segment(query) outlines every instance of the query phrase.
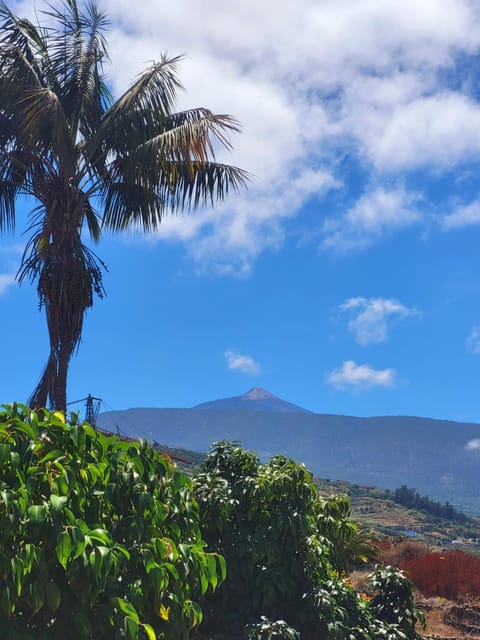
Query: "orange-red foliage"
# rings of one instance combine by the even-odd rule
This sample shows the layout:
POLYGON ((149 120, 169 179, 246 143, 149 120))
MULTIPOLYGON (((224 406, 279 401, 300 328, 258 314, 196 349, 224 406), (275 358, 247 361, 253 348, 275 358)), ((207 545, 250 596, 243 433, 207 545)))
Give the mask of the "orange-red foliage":
POLYGON ((461 551, 453 551, 444 553, 436 552, 402 562, 401 567, 419 590, 426 596, 440 596, 454 600, 457 596, 468 595, 480 595, 480 558, 473 556, 461 551))

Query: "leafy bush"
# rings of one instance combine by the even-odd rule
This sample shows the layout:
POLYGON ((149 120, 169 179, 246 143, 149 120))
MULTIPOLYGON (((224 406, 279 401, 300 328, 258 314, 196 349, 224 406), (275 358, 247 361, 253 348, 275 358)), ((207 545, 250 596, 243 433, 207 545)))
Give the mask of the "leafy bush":
POLYGON ((410 640, 418 637, 411 623, 416 616, 411 583, 399 572, 393 569, 372 575, 377 593, 371 602, 357 594, 345 577, 345 570, 367 545, 364 533, 349 520, 350 506, 347 497, 320 498, 309 471, 289 458, 277 456, 262 465, 256 456, 233 443, 222 442, 216 444, 195 478, 195 494, 199 503, 203 534, 210 547, 226 557, 228 570, 227 580, 204 606, 205 619, 198 631, 199 637, 234 640, 242 637, 245 625, 252 638, 292 638, 300 632, 302 640, 376 640, 381 637, 387 640, 410 640))
POLYGON ((371 609, 377 619, 388 624, 397 626, 407 638, 417 638, 416 629, 417 620, 424 624, 424 616, 415 608, 412 596, 413 586, 403 573, 396 568, 391 566, 377 568, 371 577, 371 584, 376 593, 370 604, 371 609))
POLYGON ((264 616, 262 616, 260 623, 248 625, 245 630, 245 634, 246 640, 300 640, 300 635, 296 630, 289 627, 285 621, 281 620, 273 622, 264 616))
POLYGON ((86 424, 66 424, 62 414, 43 411, 41 417, 26 407, 13 405, 0 412, 0 638, 23 640, 51 640, 68 637, 75 640, 164 638, 170 640, 184 640, 202 619, 202 612, 197 600, 209 590, 214 590, 225 573, 223 557, 206 552, 199 527, 198 505, 193 498, 191 480, 176 470, 168 458, 141 443, 124 442, 115 437, 105 437, 86 424))

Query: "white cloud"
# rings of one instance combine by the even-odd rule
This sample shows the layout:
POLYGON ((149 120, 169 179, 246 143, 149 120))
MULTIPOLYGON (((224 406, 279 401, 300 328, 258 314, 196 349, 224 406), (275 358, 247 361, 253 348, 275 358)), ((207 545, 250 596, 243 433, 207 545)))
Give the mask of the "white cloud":
MULTIPOLYGON (((242 123, 243 133, 233 138, 234 154, 220 153, 219 158, 240 166, 256 175, 250 189, 210 214, 167 220, 156 239, 181 241, 197 265, 229 273, 249 273, 256 258, 262 251, 279 249, 285 239, 286 220, 298 215, 309 200, 322 198, 328 191, 349 184, 341 160, 348 155, 373 184, 385 184, 384 179, 419 167, 442 172, 463 161, 480 156, 480 109, 470 95, 467 81, 468 65, 480 49, 480 5, 472 0, 352 0, 300 0, 280 6, 272 0, 227 3, 217 0, 206 3, 178 0, 167 8, 156 0, 143 0, 141 10, 129 0, 104 0, 101 5, 110 15, 112 26, 107 36, 113 65, 107 69, 114 93, 118 95, 151 60, 158 59, 165 50, 172 55, 187 53, 179 74, 188 92, 179 96, 178 109, 204 105, 219 113, 231 113, 242 123), (453 89, 449 77, 459 78, 453 89)), ((415 206, 416 197, 400 189, 379 188, 365 194, 342 216, 326 220, 324 247, 342 250, 367 247, 391 233, 422 220, 415 206)), ((25 1, 19 5, 31 14, 32 4, 25 1)))
POLYGON ((227 366, 229 370, 237 370, 247 374, 254 375, 258 374, 260 371, 260 367, 259 363, 255 361, 252 357, 232 351, 228 350, 224 354, 227 361, 227 366))
POLYGON ((476 326, 472 328, 472 329, 467 339, 467 347, 469 351, 475 354, 480 354, 480 327, 476 326))
POLYGON ((322 248, 342 252, 364 249, 393 231, 404 228, 416 223, 420 220, 420 215, 416 209, 416 195, 408 193, 402 188, 388 190, 382 187, 378 187, 360 198, 344 215, 336 218, 332 217, 326 219, 323 226, 322 231, 324 238, 321 244, 322 248))
POLYGON ((474 451, 475 450, 480 450, 480 439, 473 439, 469 441, 468 441, 465 446, 466 449, 474 451))
POLYGON ((380 370, 372 369, 368 364, 357 365, 353 360, 343 361, 342 366, 328 374, 327 378, 327 382, 339 389, 345 389, 362 390, 377 386, 386 387, 391 387, 395 384, 396 370, 389 368, 380 370))
POLYGON ((4 295, 7 291, 15 282, 15 275, 7 273, 3 274, 0 274, 0 295, 4 295))
POLYGON ((468 226, 476 225, 480 224, 480 200, 477 200, 465 206, 458 207, 456 210, 440 219, 440 223, 443 230, 448 231, 462 228, 468 226))
MULTIPOLYGON (((423 96, 416 96, 409 86, 411 94, 410 99, 403 95, 393 96, 389 95, 373 112, 370 96, 361 118, 356 115, 352 126, 362 148, 376 168, 388 172, 413 169, 418 167, 441 168, 447 169, 463 161, 480 155, 480 107, 466 96, 451 92, 444 92, 423 96)), ((381 85, 380 90, 387 89, 381 85)))
POLYGON ((360 344, 380 343, 385 342, 388 338, 388 332, 392 321, 399 320, 406 317, 419 314, 416 309, 407 307, 395 299, 354 297, 348 300, 339 307, 340 311, 351 312, 355 315, 348 321, 348 328, 353 334, 356 341, 360 344))

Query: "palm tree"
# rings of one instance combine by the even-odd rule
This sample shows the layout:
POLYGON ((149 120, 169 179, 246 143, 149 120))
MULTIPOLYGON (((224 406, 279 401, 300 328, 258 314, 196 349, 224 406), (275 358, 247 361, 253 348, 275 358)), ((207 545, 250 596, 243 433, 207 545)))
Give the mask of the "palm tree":
POLYGON ((149 232, 157 228, 166 214, 193 209, 223 200, 230 191, 236 191, 247 181, 247 174, 239 168, 215 162, 215 145, 230 148, 229 134, 238 130, 238 123, 228 115, 216 115, 204 108, 173 112, 177 92, 181 87, 177 77, 179 58, 163 57, 145 70, 121 97, 114 101, 105 80, 104 66, 108 59, 104 33, 108 21, 92 0, 81 11, 76 0, 65 0, 58 10, 49 5, 43 25, 16 16, 0 1, 0 231, 13 229, 15 224, 15 203, 19 195, 32 197, 36 204, 30 214, 29 237, 17 277, 20 282, 26 279, 36 281, 40 304, 45 309, 50 343, 50 355, 42 376, 29 401, 32 407, 38 408, 50 405, 56 410, 65 410, 67 374, 69 363, 80 342, 85 311, 92 306, 94 295, 103 296, 102 273, 104 265, 84 242, 85 235, 98 242, 102 230, 120 231, 133 227, 149 232))

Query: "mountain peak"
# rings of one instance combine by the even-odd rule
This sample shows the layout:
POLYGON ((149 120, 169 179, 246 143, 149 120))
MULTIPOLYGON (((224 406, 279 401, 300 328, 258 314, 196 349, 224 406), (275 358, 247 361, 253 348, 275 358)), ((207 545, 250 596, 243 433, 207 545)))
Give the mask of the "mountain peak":
POLYGON ((277 399, 277 397, 265 390, 259 387, 254 387, 240 397, 246 400, 260 400, 273 399, 277 399))
POLYGON ((281 399, 269 392, 259 387, 254 387, 244 394, 245 395, 221 399, 196 405, 193 409, 222 410, 233 410, 244 409, 252 411, 282 413, 310 413, 298 405, 287 402, 281 399))

